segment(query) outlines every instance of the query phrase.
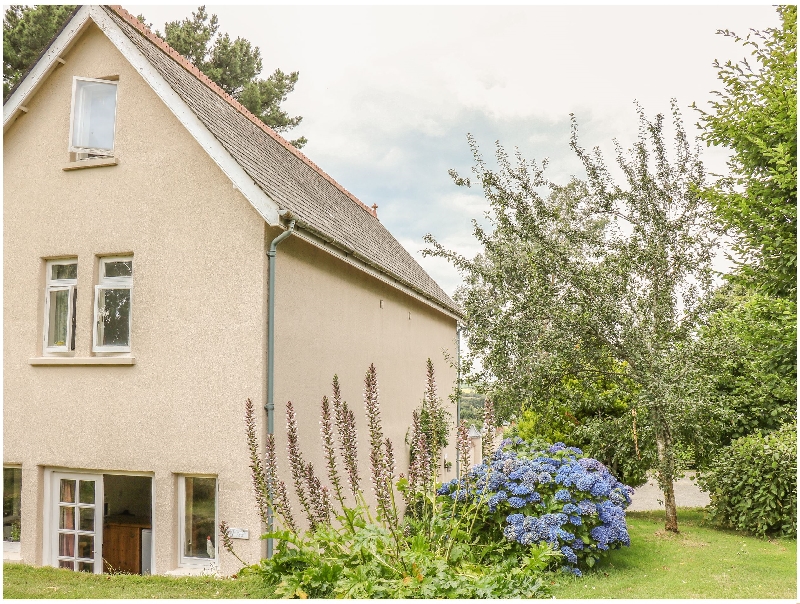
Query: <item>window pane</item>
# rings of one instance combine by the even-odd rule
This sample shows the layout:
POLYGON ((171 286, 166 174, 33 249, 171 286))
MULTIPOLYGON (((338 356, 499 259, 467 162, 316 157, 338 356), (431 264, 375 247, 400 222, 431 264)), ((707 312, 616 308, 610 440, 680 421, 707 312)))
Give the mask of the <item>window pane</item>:
POLYGON ((59 536, 59 556, 65 556, 74 557, 75 553, 75 535, 72 533, 61 533, 59 536))
POLYGON ((4 468, 3 505, 3 540, 6 541, 18 542, 20 540, 21 478, 22 473, 20 468, 4 468))
POLYGON ((71 506, 66 507, 60 507, 60 517, 59 528, 64 529, 75 530, 75 508, 71 506))
POLYGON ((207 478, 185 477, 185 522, 184 555, 188 557, 205 558, 215 558, 214 546, 216 537, 215 526, 216 486, 216 478, 207 478))
POLYGON ((105 277, 128 277, 132 276, 132 260, 126 261, 112 261, 104 262, 105 270, 105 277))
POLYGON ((59 568, 63 568, 67 569, 74 570, 74 561, 72 560, 60 560, 59 563, 59 568))
POLYGON ((78 535, 78 550, 77 557, 84 558, 94 558, 94 537, 91 535, 78 535))
POLYGON ((63 290, 49 291, 48 341, 47 346, 66 346, 67 342, 68 326, 68 317, 69 291, 65 289, 63 290))
POLYGON ((85 504, 93 504, 95 500, 95 481, 86 481, 80 480, 80 495, 79 502, 85 504))
POLYGON ((79 508, 80 522, 80 531, 94 532, 94 527, 95 509, 96 508, 92 507, 87 508, 79 508))
POLYGON ((60 501, 66 503, 75 503, 75 491, 76 481, 67 479, 61 479, 60 494, 60 501))
POLYGON ((77 562, 77 570, 80 572, 85 572, 94 573, 94 562, 77 562))
POLYGON ((112 151, 114 141, 115 109, 117 86, 113 84, 76 80, 75 105, 73 119, 73 147, 107 150, 112 151))
POLYGON ((130 316, 130 288, 104 288, 98 290, 98 314, 97 333, 99 346, 129 346, 130 316))
POLYGON ((71 264, 56 264, 52 265, 51 279, 55 280, 62 279, 77 279, 77 263, 71 264))

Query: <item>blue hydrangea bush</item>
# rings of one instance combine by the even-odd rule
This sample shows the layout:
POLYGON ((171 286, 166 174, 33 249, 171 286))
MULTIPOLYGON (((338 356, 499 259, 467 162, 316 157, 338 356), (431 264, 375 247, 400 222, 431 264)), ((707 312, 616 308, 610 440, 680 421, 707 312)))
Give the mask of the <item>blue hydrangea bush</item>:
POLYGON ((631 501, 632 488, 619 482, 602 463, 584 455, 580 449, 559 443, 549 445, 517 438, 504 440, 491 459, 473 467, 465 476, 442 485, 437 492, 452 507, 466 501, 476 507, 476 518, 473 529, 477 542, 496 543, 500 538, 524 546, 547 544, 562 553, 563 570, 581 576, 580 566, 593 567, 597 560, 608 551, 631 544, 625 518, 625 510, 631 501))

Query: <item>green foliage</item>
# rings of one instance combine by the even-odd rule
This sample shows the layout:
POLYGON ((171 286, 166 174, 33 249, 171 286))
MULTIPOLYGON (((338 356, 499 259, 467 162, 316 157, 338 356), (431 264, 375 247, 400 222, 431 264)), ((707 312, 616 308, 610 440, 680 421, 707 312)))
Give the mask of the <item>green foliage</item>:
POLYGON ((713 451, 698 452, 701 465, 718 453, 719 447, 728 445, 735 439, 752 433, 776 430, 783 424, 795 421, 797 395, 797 342, 796 303, 787 299, 770 298, 739 286, 727 286, 718 291, 711 304, 717 307, 702 324, 697 341, 689 348, 696 365, 697 381, 701 381, 716 416, 705 416, 701 422, 702 429, 715 431, 713 451))
POLYGON ((483 422, 483 409, 485 397, 477 392, 474 388, 462 386, 461 390, 460 411, 460 421, 464 421, 469 426, 474 425, 479 428, 483 422))
MULTIPOLYGON (((469 555, 469 547, 454 547, 448 560, 421 533, 409 538, 399 557, 400 567, 392 566, 393 540, 389 532, 378 525, 359 522, 355 531, 343 531, 327 526, 305 535, 302 539, 285 532, 273 535, 282 542, 272 559, 263 559, 259 565, 247 569, 243 574, 257 574, 281 598, 428 598, 518 598, 545 597, 548 593, 542 581, 542 573, 553 556, 547 547, 532 548, 526 555, 495 556, 490 564, 480 564, 469 555)), ((363 518, 363 512, 355 515, 363 518)))
POLYGON ((779 430, 763 435, 758 433, 736 440, 728 447, 722 450, 708 471, 699 476, 699 485, 711 495, 711 518, 724 526, 762 536, 766 535, 797 536, 797 424, 787 424, 779 430))
POLYGON ((777 7, 782 26, 761 32, 755 31, 743 38, 727 30, 720 33, 751 49, 754 65, 745 60, 739 63, 714 64, 723 87, 708 112, 700 111, 704 139, 710 144, 726 146, 734 153, 728 163, 730 174, 705 192, 724 224, 737 238, 737 251, 745 258, 738 275, 768 296, 787 297, 796 302, 797 284, 797 6, 787 5, 777 7))
MULTIPOLYGON (((285 132, 297 126, 302 120, 301 116, 290 117, 281 107, 298 82, 299 72, 285 73, 278 68, 265 79, 258 78, 263 65, 259 47, 253 47, 248 40, 238 37, 233 41, 227 32, 217 36, 219 25, 217 15, 209 15, 202 5, 190 18, 166 23, 164 34, 156 33, 195 65, 226 92, 235 98, 252 113, 277 132, 285 132)), ((301 148, 308 140, 304 137, 290 141, 296 148, 301 148)))
POLYGON ((515 425, 503 435, 507 437, 518 436, 526 440, 538 439, 547 442, 565 442, 580 448, 589 456, 601 461, 622 483, 637 487, 647 481, 646 472, 656 464, 653 434, 647 422, 647 409, 637 406, 638 387, 627 377, 625 364, 606 359, 604 373, 597 373, 593 381, 580 381, 573 378, 565 378, 560 389, 535 409, 525 409, 515 425))
POLYGON ((3 97, 5 98, 13 87, 18 83, 22 76, 32 65, 73 12, 75 5, 40 5, 32 6, 13 5, 5 10, 3 25, 3 97))

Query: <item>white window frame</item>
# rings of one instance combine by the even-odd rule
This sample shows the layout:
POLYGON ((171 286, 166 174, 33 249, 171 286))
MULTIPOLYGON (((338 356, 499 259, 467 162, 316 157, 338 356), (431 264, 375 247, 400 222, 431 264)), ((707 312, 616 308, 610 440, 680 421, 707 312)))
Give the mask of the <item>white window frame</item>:
POLYGON ((93 352, 115 352, 122 353, 131 351, 132 329, 133 289, 133 276, 127 277, 105 277, 105 267, 107 262, 133 262, 133 256, 111 256, 99 258, 98 273, 99 271, 98 283, 95 287, 93 318, 93 352), (120 346, 98 345, 98 306, 99 292, 106 289, 129 289, 130 293, 130 308, 129 317, 128 344, 125 346, 120 346))
POLYGON ((54 353, 70 353, 74 352, 73 344, 75 336, 75 310, 77 279, 52 279, 52 270, 54 266, 75 265, 77 270, 77 257, 68 259, 50 260, 46 261, 46 274, 43 331, 43 352, 47 354, 54 353), (48 342, 50 314, 50 306, 51 292, 68 290, 67 331, 67 337, 63 346, 50 346, 48 342))
POLYGON ((210 566, 214 568, 218 567, 219 553, 219 537, 218 533, 219 521, 219 481, 218 476, 214 475, 192 474, 178 474, 178 529, 179 537, 178 541, 179 567, 199 568, 200 567, 206 568, 210 566), (214 497, 215 495, 215 517, 214 521, 215 531, 214 548, 215 546, 215 555, 214 559, 190 557, 184 555, 185 550, 186 526, 186 478, 213 478, 215 482, 214 497))
POLYGON ((117 95, 117 91, 118 81, 74 76, 72 86, 72 97, 70 113, 70 124, 68 144, 69 146, 69 152, 76 153, 78 158, 89 159, 92 155, 106 157, 113 157, 116 140, 117 95), (77 82, 79 81, 95 82, 114 85, 115 87, 115 101, 113 143, 112 149, 96 149, 85 147, 77 147, 73 146, 73 140, 76 102, 77 82))

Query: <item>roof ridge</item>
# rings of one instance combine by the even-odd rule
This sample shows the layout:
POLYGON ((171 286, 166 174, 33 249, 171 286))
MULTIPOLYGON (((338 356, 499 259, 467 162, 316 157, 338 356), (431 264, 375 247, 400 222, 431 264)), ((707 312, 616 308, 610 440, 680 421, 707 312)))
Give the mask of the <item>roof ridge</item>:
POLYGON ((246 117, 253 123, 310 167, 373 217, 377 219, 377 205, 371 208, 357 198, 300 151, 246 108, 241 103, 226 92, 196 66, 170 46, 167 42, 157 36, 137 18, 131 14, 120 5, 108 5, 108 7, 171 58, 246 117))

